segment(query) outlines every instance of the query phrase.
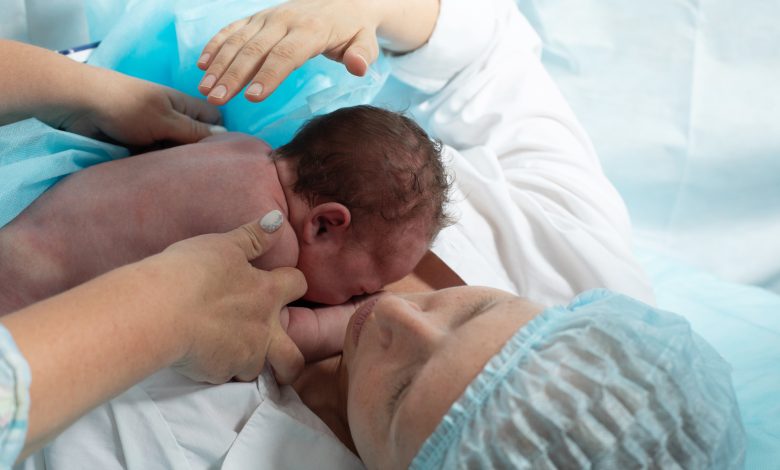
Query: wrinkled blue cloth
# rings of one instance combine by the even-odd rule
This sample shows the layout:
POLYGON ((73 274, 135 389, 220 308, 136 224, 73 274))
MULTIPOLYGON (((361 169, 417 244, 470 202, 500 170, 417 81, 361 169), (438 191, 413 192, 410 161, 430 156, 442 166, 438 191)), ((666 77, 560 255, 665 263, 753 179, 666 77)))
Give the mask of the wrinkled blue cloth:
MULTIPOLYGON (((138 0, 130 3, 125 13, 89 59, 89 63, 109 68, 175 88, 197 97, 203 98, 196 88, 205 73, 196 67, 196 63, 207 41, 223 27, 234 21, 280 3, 280 0, 223 0, 217 1, 195 0, 138 0)), ((225 126, 230 130, 248 133, 267 141, 273 148, 286 143, 305 120, 315 115, 323 114, 342 107, 369 103, 381 88, 389 74, 389 69, 383 56, 373 65, 365 77, 356 77, 349 74, 342 64, 317 56, 292 73, 269 98, 260 103, 251 103, 240 94, 222 108, 225 126)))
POLYGON ((746 434, 746 453, 745 468, 759 470, 775 468, 780 460, 780 362, 780 295, 758 287, 742 285, 722 280, 707 272, 690 267, 657 252, 642 250, 639 254, 639 259, 653 283, 658 307, 682 314, 690 323, 695 331, 711 344, 733 368, 732 375, 737 399, 746 434))
POLYGON ((610 291, 596 290, 579 295, 568 307, 549 308, 519 330, 484 368, 452 406, 412 462, 412 469, 467 468, 741 468, 744 461, 744 434, 731 381, 729 365, 679 317, 610 291))
MULTIPOLYGON (((231 22, 276 4, 280 0, 129 0, 110 31, 90 58, 90 63, 169 86, 200 98, 197 86, 203 74, 195 65, 205 43, 218 31, 231 22)), ((373 64, 365 78, 349 75, 343 65, 320 56, 308 62, 290 75, 269 98, 261 103, 251 103, 239 95, 222 108, 225 126, 230 130, 250 133, 276 147, 289 141, 297 130, 307 119, 342 107, 369 103, 381 88, 389 74, 389 67, 383 57, 373 64)), ((30 121, 0 127, 0 227, 4 226, 48 188, 68 174, 91 165, 126 156, 128 152, 122 148, 52 129, 37 121, 30 121)), ((116 5, 108 2, 106 8, 116 14, 116 5)))
POLYGON ((722 0, 696 1, 664 0, 641 2, 613 0, 517 0, 519 8, 544 41, 543 62, 593 141, 605 171, 627 203, 635 231, 644 242, 694 266, 702 267, 728 280, 762 286, 780 293, 780 118, 780 62, 778 58, 780 1, 750 0, 746 1, 722 0))
POLYGON ((69 174, 95 164, 127 156, 127 149, 78 135, 54 129, 33 118, 20 122, 0 127, 0 228, 9 222, 52 185, 69 174))

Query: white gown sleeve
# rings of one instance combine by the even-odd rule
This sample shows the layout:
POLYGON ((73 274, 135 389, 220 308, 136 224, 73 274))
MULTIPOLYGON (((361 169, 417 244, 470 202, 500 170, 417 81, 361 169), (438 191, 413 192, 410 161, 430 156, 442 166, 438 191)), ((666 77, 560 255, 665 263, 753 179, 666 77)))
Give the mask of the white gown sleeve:
POLYGON ((469 284, 494 285, 542 303, 565 303, 578 293, 591 288, 604 287, 653 303, 652 289, 632 253, 630 220, 621 197, 604 175, 591 142, 540 62, 541 43, 538 37, 511 0, 442 0, 439 18, 430 42, 415 52, 393 59, 394 78, 409 90, 407 103, 399 102, 434 137, 443 141, 455 181, 454 201, 451 210, 460 222, 442 232, 433 250, 469 284))
POLYGON ((29 366, 16 345, 10 333, 4 326, 0 324, 0 468, 10 468, 13 464, 23 449, 27 431, 30 400, 29 392, 31 377, 29 366))

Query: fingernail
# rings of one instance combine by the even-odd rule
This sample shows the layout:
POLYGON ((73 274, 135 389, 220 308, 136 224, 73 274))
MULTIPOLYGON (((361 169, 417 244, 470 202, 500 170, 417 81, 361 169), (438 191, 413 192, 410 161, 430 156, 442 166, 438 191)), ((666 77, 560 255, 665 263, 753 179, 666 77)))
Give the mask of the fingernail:
POLYGON ((247 95, 255 96, 259 96, 258 97, 262 94, 263 90, 263 86, 259 83, 254 83, 249 86, 249 87, 246 92, 247 95))
POLYGON ((207 52, 206 52, 199 58, 197 62, 200 64, 204 64, 207 63, 211 56, 211 54, 207 52))
POLYGON ((207 74, 204 78, 201 83, 200 86, 204 88, 210 88, 215 84, 216 80, 216 76, 212 74, 207 74))
POLYGON ((222 85, 218 85, 217 87, 213 89, 209 95, 210 96, 217 99, 221 99, 225 97, 227 93, 227 89, 226 86, 222 85))
POLYGON ((212 135, 219 134, 227 132, 227 130, 224 126, 214 125, 209 128, 209 130, 212 135))
POLYGON ((283 222, 283 217, 282 213, 278 210, 272 210, 263 217, 260 221, 260 225, 263 231, 267 233, 272 233, 279 229, 283 222))

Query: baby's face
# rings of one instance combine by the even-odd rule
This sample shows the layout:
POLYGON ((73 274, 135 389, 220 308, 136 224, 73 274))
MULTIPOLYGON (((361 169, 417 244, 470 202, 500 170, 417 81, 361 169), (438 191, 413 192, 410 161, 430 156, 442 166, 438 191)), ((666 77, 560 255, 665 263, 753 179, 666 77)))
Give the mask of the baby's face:
POLYGON ((303 299, 326 304, 340 304, 355 296, 377 292, 384 286, 400 279, 411 272, 427 251, 429 243, 421 230, 405 230, 397 235, 371 243, 351 243, 337 253, 321 253, 309 246, 301 245, 297 268, 305 274, 309 289, 303 299), (379 243, 385 256, 377 257, 371 247, 379 243))

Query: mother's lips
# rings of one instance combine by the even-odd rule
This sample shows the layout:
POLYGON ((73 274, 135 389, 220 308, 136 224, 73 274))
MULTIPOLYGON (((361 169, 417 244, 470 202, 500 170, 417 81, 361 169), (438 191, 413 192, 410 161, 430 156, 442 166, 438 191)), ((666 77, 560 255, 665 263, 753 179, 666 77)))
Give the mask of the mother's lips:
POLYGON ((352 333, 354 346, 357 346, 360 334, 365 321, 372 312, 375 305, 380 297, 377 296, 370 299, 360 306, 353 316, 352 333))

